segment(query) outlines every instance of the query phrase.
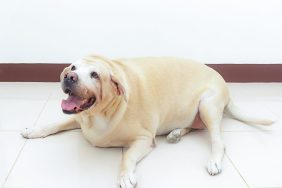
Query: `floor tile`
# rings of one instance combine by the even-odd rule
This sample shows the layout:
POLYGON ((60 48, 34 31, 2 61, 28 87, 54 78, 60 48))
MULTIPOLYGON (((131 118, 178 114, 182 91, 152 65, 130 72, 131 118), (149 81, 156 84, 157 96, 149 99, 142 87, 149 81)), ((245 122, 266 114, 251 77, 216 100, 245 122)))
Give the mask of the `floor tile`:
POLYGON ((117 148, 97 148, 90 145, 82 136, 81 131, 69 131, 54 135, 41 139, 28 140, 19 158, 4 187, 5 188, 49 188, 54 187, 67 188, 78 188, 76 187, 90 188, 95 187, 116 188, 118 170, 121 159, 121 149, 117 148))
POLYGON ((22 146, 23 146, 25 140, 22 138, 18 132, 0 132, 0 154, 1 152, 0 159, 0 185, 1 187, 4 183, 20 151, 22 146))
POLYGON ((255 131, 259 132, 264 131, 282 131, 282 120, 280 119, 277 120, 274 124, 270 125, 264 125, 266 126, 258 125, 252 125, 236 120, 229 118, 224 118, 222 121, 222 126, 221 124, 222 130, 223 132, 246 131, 255 131))
POLYGON ((0 98, 11 99, 47 99, 53 90, 55 83, 32 82, 0 82, 0 88, 1 92, 0 94, 0 98))
POLYGON ((236 105, 241 108, 248 113, 253 114, 258 118, 263 117, 273 117, 277 119, 277 120, 274 124, 267 126, 261 126, 249 125, 240 121, 232 119, 231 117, 225 116, 222 121, 222 130, 225 131, 252 131, 273 130, 277 130, 282 131, 282 122, 281 120, 276 113, 272 112, 275 108, 267 106, 272 102, 270 101, 258 100, 260 101, 254 102, 255 101, 250 102, 242 101, 239 102, 235 101, 236 105))
POLYGON ((214 176, 209 175, 206 170, 206 165, 210 152, 211 147, 210 145, 208 133, 201 131, 192 132, 182 138, 180 142, 176 144, 171 144, 167 143, 164 137, 159 137, 157 140, 157 147, 142 161, 140 163, 137 170, 139 188, 157 188, 155 187, 168 188, 174 187, 181 188, 191 187, 195 188, 210 187, 224 188, 228 187, 235 188, 242 188, 247 187, 242 179, 227 158, 225 156, 223 163, 223 171, 220 175, 214 176))
POLYGON ((45 125, 50 124, 57 123, 68 119, 73 115, 68 115, 63 113, 61 107, 61 102, 60 100, 50 99, 46 104, 43 111, 42 112, 36 124, 36 126, 47 126, 45 125))
MULTIPOLYGON (((236 120, 225 117, 222 122, 223 137, 227 150, 227 157, 224 158, 222 175, 212 177, 207 174, 205 167, 210 151, 210 143, 207 130, 190 132, 179 144, 168 144, 164 137, 158 137, 157 146, 152 153, 139 164, 137 170, 138 188, 173 187, 181 188, 188 187, 229 187, 240 188, 246 187, 245 180, 250 187, 268 188, 273 187, 282 187, 282 161, 282 151, 280 145, 282 145, 282 83, 227 83, 235 102, 244 109, 260 116, 269 113, 278 117, 278 121, 273 126, 251 126, 236 120)), ((96 187, 117 188, 116 184, 121 157, 121 148, 97 148, 90 145, 82 136, 80 130, 75 130, 61 133, 42 139, 28 140, 3 188, 64 187, 96 187)), ((0 112, 1 116, 0 123, 0 160, 0 186, 3 184, 24 142, 18 131, 26 127, 41 126, 60 121, 71 117, 62 113, 60 103, 67 96, 61 91, 60 83, 2 83, 0 85, 0 101, 1 107, 0 112)))
POLYGON ((228 87, 230 91, 231 96, 236 100, 244 100, 253 101, 259 99, 282 99, 282 83, 227 83, 228 87))
POLYGON ((61 100, 66 98, 67 97, 67 93, 66 95, 61 88, 61 84, 58 82, 51 87, 53 88, 52 91, 50 98, 50 99, 61 100))
POLYGON ((0 111, 1 116, 0 121, 0 130, 21 130, 27 127, 35 126, 34 125, 47 100, 39 99, 2 99, 1 97, 0 102, 1 106, 0 111))
POLYGON ((272 100, 274 101, 269 101, 266 105, 268 109, 281 118, 282 118, 282 100, 272 100))
POLYGON ((236 132, 224 133, 224 138, 227 148, 226 150, 227 154, 230 158, 250 187, 282 187, 282 180, 281 176, 282 172, 282 133, 280 132, 270 131, 272 132, 236 132))

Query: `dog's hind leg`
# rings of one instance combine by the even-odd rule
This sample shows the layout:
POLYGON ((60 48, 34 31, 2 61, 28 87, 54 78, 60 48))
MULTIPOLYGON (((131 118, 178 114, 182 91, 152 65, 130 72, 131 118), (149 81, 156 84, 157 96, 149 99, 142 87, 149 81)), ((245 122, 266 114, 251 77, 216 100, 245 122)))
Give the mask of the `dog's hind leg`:
POLYGON ((225 105, 226 100, 225 96, 220 94, 215 91, 211 91, 209 90, 203 94, 201 100, 200 99, 199 109, 200 117, 203 122, 207 128, 210 134, 211 142, 212 146, 211 151, 211 155, 207 165, 207 171, 208 171, 210 175, 214 175, 219 174, 222 170, 222 165, 221 165, 224 154, 225 148, 221 137, 221 133, 220 126, 224 109, 226 104, 225 105))
POLYGON ((176 143, 180 141, 182 136, 183 136, 191 131, 191 128, 178 128, 180 129, 175 129, 168 134, 167 137, 166 136, 168 142, 172 143, 176 143))

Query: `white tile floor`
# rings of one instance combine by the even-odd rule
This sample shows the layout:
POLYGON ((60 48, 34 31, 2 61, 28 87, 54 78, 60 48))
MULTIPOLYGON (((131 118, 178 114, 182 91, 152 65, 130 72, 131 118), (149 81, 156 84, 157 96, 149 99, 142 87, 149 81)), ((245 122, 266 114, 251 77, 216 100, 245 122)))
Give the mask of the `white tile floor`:
MULTIPOLYGON (((122 155, 122 149, 116 148, 96 148, 87 143, 82 136, 80 130, 68 131, 42 139, 26 140, 20 137, 20 131, 26 127, 39 126, 61 120, 68 117, 61 112, 60 101, 64 96, 61 91, 58 83, 0 83, 0 167, 0 187, 5 188, 66 188, 88 187, 107 188, 116 188, 117 175, 122 155)), ((270 127, 252 127, 231 119, 225 118, 222 123, 223 127, 223 136, 227 149, 223 164, 223 171, 220 175, 213 177, 209 176, 204 168, 209 155, 210 147, 209 137, 206 131, 197 131, 187 134, 179 144, 168 144, 163 136, 157 139, 157 146, 154 151, 139 164, 137 170, 138 188, 182 188, 186 187, 199 188, 214 187, 221 188, 239 188, 243 187, 268 188, 282 188, 282 83, 269 83, 237 84, 228 84, 235 101, 250 110, 260 113, 272 113, 278 117, 278 122, 270 127)))

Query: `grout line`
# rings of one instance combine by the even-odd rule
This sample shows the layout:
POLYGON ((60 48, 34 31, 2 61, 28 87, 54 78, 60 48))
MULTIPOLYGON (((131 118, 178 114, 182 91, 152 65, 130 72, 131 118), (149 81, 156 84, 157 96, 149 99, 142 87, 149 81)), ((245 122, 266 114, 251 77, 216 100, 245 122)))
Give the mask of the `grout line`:
POLYGON ((238 133, 245 132, 250 133, 250 132, 254 133, 269 132, 274 132, 272 133, 277 132, 282 132, 282 130, 236 130, 234 131, 230 130, 232 131, 221 131, 224 133, 230 133, 230 132, 234 133, 238 133))
MULTIPOLYGON (((240 103, 245 103, 250 104, 264 102, 262 103, 273 102, 280 102, 282 101, 282 97, 275 97, 271 96, 267 97, 258 97, 254 99, 255 98, 251 98, 245 97, 247 98, 240 98, 242 97, 238 98, 234 97, 236 95, 233 93, 231 93, 231 98, 235 101, 233 102, 240 103)), ((231 90, 230 92, 232 92, 231 90)))
MULTIPOLYGON (((225 133, 238 133, 245 132, 249 133, 250 132, 254 133, 269 132, 282 132, 282 130, 263 130, 259 129, 257 130, 223 130, 220 132, 225 133)), ((208 132, 208 130, 206 129, 202 130, 193 130, 193 132, 208 132)))
POLYGON ((245 183, 248 188, 250 188, 250 187, 247 182, 243 176, 240 172, 239 170, 235 165, 231 159, 225 151, 225 156, 227 157, 229 161, 235 169, 245 183))
MULTIPOLYGON (((4 188, 10 175, 12 172, 19 158, 22 153, 23 150, 25 146, 28 141, 28 139, 26 139, 22 145, 22 146, 13 164, 8 173, 8 174, 5 179, 3 184, 2 188, 4 188)), ((47 105, 47 104, 49 101, 51 94, 49 94, 49 95, 43 106, 43 107, 39 113, 32 127, 34 128, 36 125, 47 105)))
POLYGON ((258 186, 254 187, 250 187, 253 188, 282 188, 282 186, 266 186, 268 187, 264 186, 258 186))

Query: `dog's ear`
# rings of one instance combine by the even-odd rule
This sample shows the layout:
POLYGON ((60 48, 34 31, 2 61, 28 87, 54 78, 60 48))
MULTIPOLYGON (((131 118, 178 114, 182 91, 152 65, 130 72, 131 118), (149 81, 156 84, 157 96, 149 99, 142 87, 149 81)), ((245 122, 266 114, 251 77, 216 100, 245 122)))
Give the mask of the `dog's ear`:
POLYGON ((110 75, 111 79, 111 84, 114 90, 117 95, 123 95, 124 100, 127 102, 127 97, 125 89, 123 85, 118 78, 117 78, 112 74, 110 75))

